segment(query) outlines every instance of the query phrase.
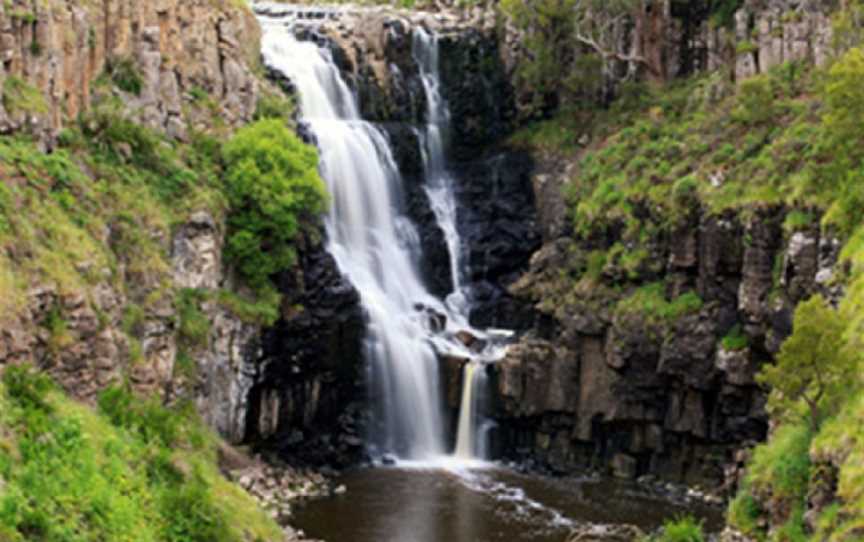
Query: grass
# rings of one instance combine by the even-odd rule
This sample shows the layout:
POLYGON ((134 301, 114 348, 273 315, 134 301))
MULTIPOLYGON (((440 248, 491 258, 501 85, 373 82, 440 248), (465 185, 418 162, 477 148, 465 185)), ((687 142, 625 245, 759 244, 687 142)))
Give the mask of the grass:
POLYGON ((0 537, 11 542, 34 540, 65 542, 96 540, 126 541, 215 542, 282 540, 283 534, 250 497, 224 479, 217 468, 216 453, 217 440, 187 408, 167 409, 152 401, 141 400, 120 389, 109 390, 100 397, 98 412, 65 398, 47 378, 26 368, 9 368, 0 385, 0 475, 6 482, 0 501, 0 537))
POLYGON ((761 539, 767 534, 762 530, 760 521, 764 514, 763 502, 773 502, 776 508, 788 510, 786 520, 772 539, 790 541, 807 540, 803 533, 803 513, 813 466, 810 455, 810 447, 813 436, 806 424, 783 424, 774 433, 766 444, 757 447, 749 464, 747 474, 741 488, 730 504, 727 518, 730 524, 745 534, 761 539), (781 507, 776 503, 785 503, 781 507))
POLYGON ((207 300, 208 295, 206 291, 199 289, 184 289, 179 292, 175 300, 178 319, 178 339, 183 347, 191 349, 199 348, 207 344, 211 327, 209 319, 206 314, 202 311, 201 304, 207 300))
POLYGON ((616 307, 616 313, 624 315, 637 315, 649 322, 655 323, 672 321, 685 315, 697 312, 703 307, 703 301, 695 292, 689 292, 670 300, 666 296, 664 283, 656 282, 641 287, 619 301, 616 307))
POLYGON ((5 78, 2 89, 2 100, 4 108, 11 113, 44 114, 48 112, 48 104, 41 92, 37 89, 19 77, 13 76, 9 76, 5 78))

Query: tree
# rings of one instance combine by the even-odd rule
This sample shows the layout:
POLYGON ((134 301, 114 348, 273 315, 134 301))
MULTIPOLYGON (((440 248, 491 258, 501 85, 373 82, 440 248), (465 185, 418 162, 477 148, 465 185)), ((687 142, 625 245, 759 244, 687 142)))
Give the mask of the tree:
POLYGON ((818 431, 822 419, 824 406, 832 404, 855 379, 856 358, 845 344, 843 337, 845 324, 839 313, 829 306, 821 296, 817 295, 798 305, 795 312, 793 334, 784 342, 778 355, 776 364, 764 367, 758 378, 760 382, 773 387, 768 407, 782 416, 793 413, 801 400, 808 409, 810 427, 814 434, 818 431))
POLYGON ((223 156, 226 166, 226 188, 231 209, 228 220, 229 229, 226 254, 252 287, 260 290, 268 287, 271 275, 293 264, 295 260, 294 242, 303 223, 313 221, 324 209, 326 190, 318 172, 317 150, 305 144, 278 119, 262 120, 241 129, 223 148, 223 156))

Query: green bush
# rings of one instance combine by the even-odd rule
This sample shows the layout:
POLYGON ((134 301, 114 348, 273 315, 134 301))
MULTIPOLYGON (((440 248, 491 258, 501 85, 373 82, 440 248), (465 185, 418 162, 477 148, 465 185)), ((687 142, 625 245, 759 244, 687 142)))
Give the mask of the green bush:
POLYGON ((2 103, 4 107, 8 112, 13 113, 22 112, 32 114, 44 114, 48 112, 48 105, 44 97, 40 91, 19 77, 13 76, 7 76, 3 83, 2 103))
POLYGON ((208 294, 205 290, 187 288, 180 291, 177 296, 175 302, 178 320, 178 338, 183 346, 194 349, 206 345, 211 327, 210 320, 201 308, 201 304, 208 300, 208 294))
POLYGON ((733 112, 733 118, 739 122, 749 125, 761 124, 771 119, 775 114, 775 96, 771 81, 767 76, 762 75, 746 79, 739 84, 738 106, 733 112))
POLYGON ((768 489, 774 498, 784 498, 798 501, 805 497, 810 474, 811 464, 809 450, 813 435, 806 425, 785 424, 778 429, 767 444, 757 447, 748 468, 747 481, 749 486, 758 489, 768 489))
POLYGON ((727 517, 728 523, 746 535, 753 536, 757 535, 759 528, 759 521, 763 511, 757 500, 753 496, 746 485, 739 490, 735 498, 730 502, 727 517))
POLYGON ((749 344, 749 340, 740 324, 735 324, 722 339, 721 343, 723 348, 728 351, 742 350, 747 348, 749 344))
POLYGON ((305 144, 278 119, 260 120, 240 130, 222 149, 226 170, 226 188, 231 209, 228 221, 230 227, 225 256, 235 265, 249 285, 259 290, 270 288, 269 278, 278 271, 288 268, 295 262, 294 242, 304 223, 314 221, 324 209, 326 201, 326 191, 317 169, 318 161, 315 149, 305 144))
POLYGON ((702 542, 705 540, 701 523, 691 516, 687 516, 682 518, 667 522, 663 526, 662 533, 654 542, 702 542))
POLYGON ((107 71, 114 84, 121 90, 139 96, 143 88, 143 78, 138 68, 133 59, 126 57, 112 59, 108 62, 107 71))

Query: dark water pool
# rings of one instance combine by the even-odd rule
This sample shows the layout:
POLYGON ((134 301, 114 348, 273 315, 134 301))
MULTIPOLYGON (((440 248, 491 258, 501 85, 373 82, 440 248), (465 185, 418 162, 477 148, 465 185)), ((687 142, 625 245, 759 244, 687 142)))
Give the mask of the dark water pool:
POLYGON ((585 480, 549 478, 519 474, 503 469, 470 471, 402 469, 359 469, 345 475, 337 482, 347 486, 348 491, 343 495, 309 503, 297 511, 294 523, 312 537, 334 542, 565 542, 575 523, 634 524, 646 529, 657 528, 664 520, 686 513, 702 518, 710 529, 721 524, 721 510, 705 506, 684 507, 646 493, 636 485, 612 480, 585 480))

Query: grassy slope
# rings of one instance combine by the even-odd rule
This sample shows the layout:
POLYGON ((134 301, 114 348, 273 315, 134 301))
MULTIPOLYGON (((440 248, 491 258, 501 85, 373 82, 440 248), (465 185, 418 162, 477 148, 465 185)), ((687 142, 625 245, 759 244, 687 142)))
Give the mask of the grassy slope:
POLYGON ((35 540, 63 542, 102 540, 138 542, 151 541, 204 541, 281 540, 282 532, 246 493, 220 476, 216 459, 217 440, 187 409, 169 410, 150 402, 145 402, 116 389, 104 394, 98 412, 67 398, 42 377, 23 370, 8 369, 0 386, 0 539, 12 542, 35 540))

